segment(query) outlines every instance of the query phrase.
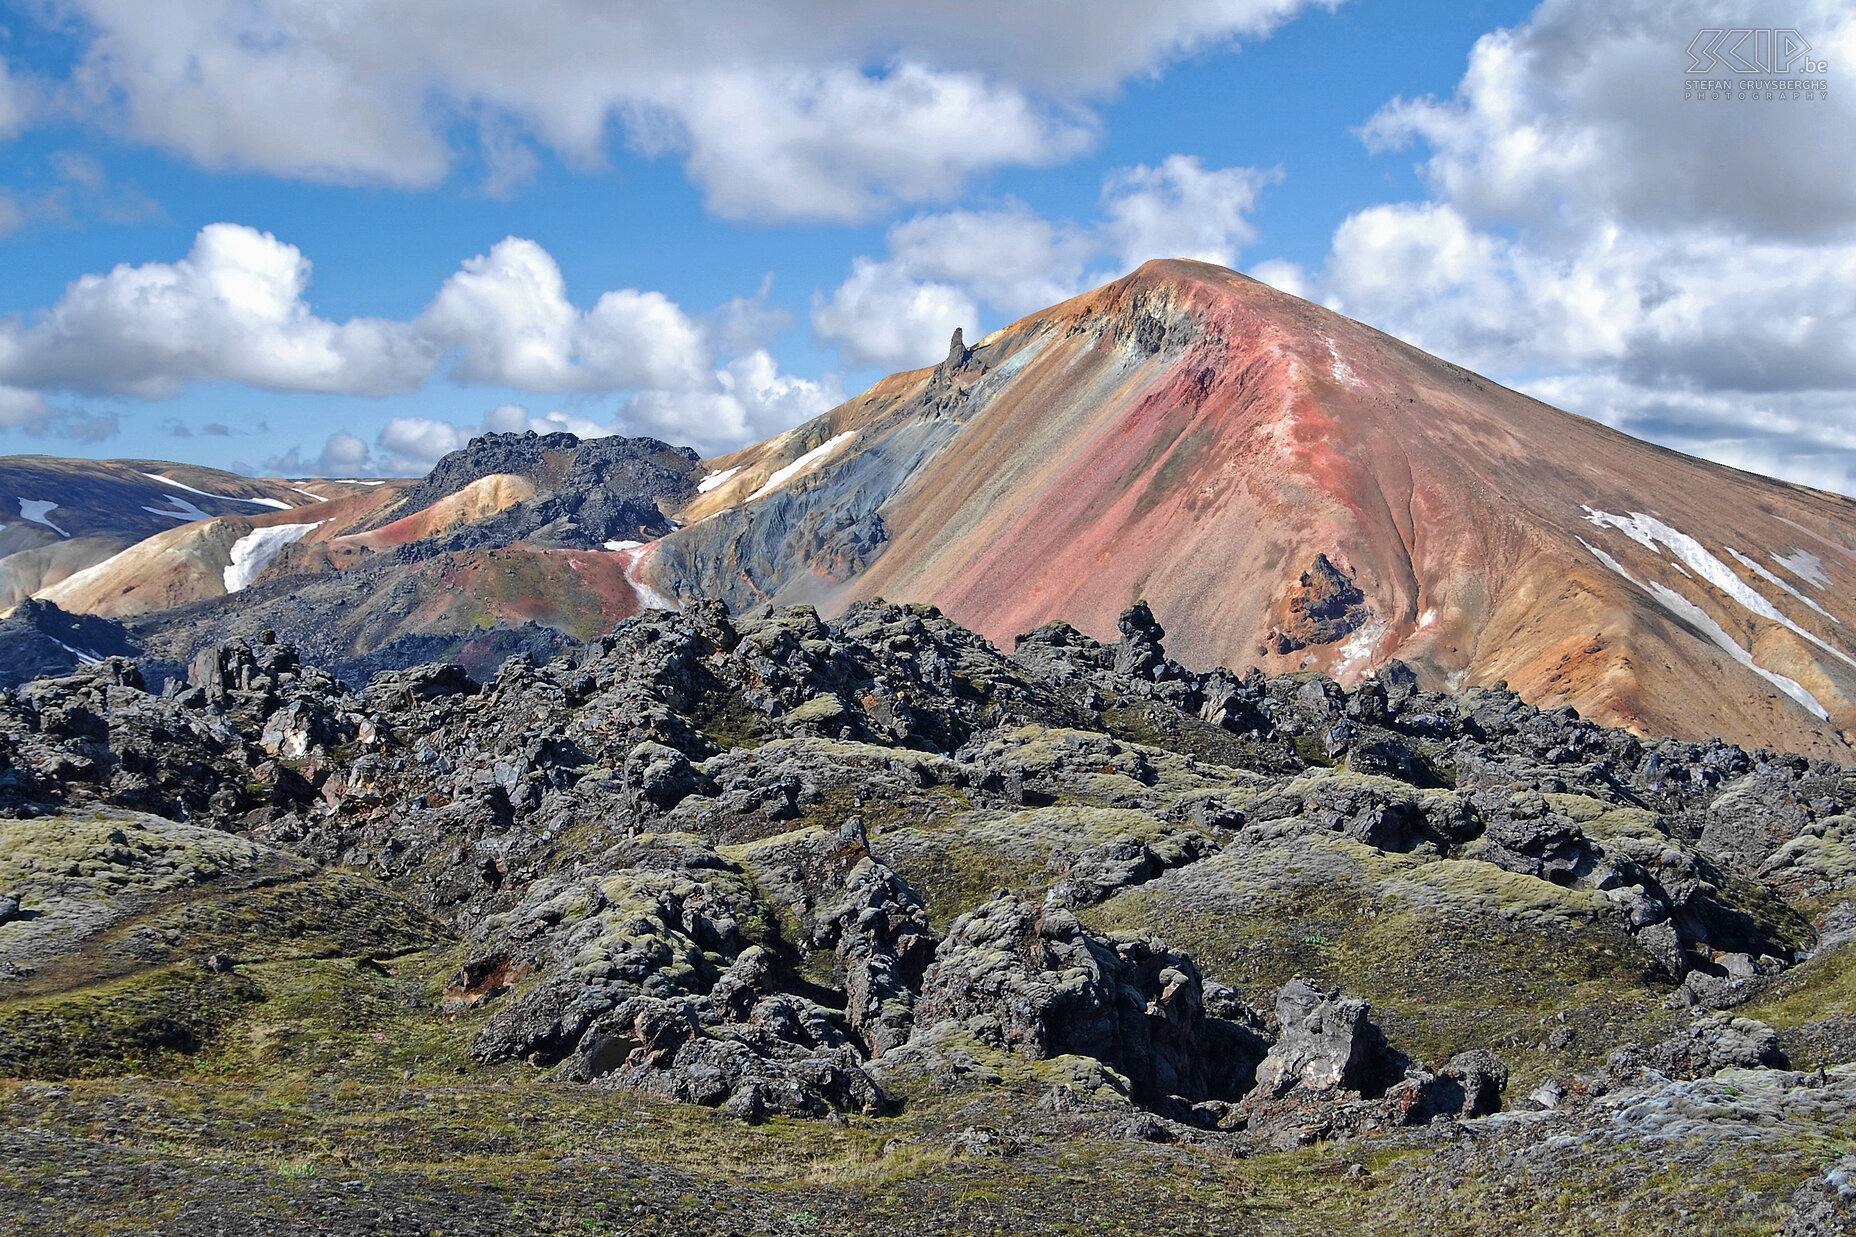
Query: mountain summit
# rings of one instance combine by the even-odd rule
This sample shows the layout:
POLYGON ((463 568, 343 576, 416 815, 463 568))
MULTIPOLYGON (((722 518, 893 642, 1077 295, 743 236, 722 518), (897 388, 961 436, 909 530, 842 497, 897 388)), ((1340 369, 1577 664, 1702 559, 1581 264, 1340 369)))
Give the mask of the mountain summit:
POLYGON ((1856 724, 1856 503, 1684 456, 1538 402, 1328 310, 1216 265, 1168 259, 1010 325, 968 348, 958 337, 942 364, 888 378, 828 414, 776 438, 714 461, 676 531, 652 544, 638 571, 664 595, 721 595, 734 606, 811 601, 830 613, 864 597, 929 602, 998 642, 1057 619, 1104 638, 1135 599, 1146 599, 1186 664, 1320 670, 1347 684, 1398 659, 1432 687, 1505 681, 1531 702, 1662 735, 1717 735, 1848 757, 1856 724))

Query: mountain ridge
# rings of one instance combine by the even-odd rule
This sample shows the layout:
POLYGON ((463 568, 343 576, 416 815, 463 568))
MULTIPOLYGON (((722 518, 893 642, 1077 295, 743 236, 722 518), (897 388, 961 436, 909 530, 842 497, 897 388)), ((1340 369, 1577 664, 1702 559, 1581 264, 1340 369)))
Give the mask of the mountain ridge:
POLYGON ((767 604, 816 604, 828 616, 863 598, 929 602, 999 644, 1055 619, 1108 639, 1127 605, 1147 600, 1187 664, 1324 672, 1349 685, 1397 659, 1433 688, 1509 683, 1527 699, 1649 734, 1727 738, 1849 758, 1856 705, 1856 502, 1682 456, 1534 400, 1340 315, 1211 264, 1165 259, 967 343, 958 333, 939 364, 888 376, 828 413, 768 440, 707 461, 654 439, 579 440, 570 435, 484 435, 416 482, 320 483, 316 511, 229 514, 177 528, 34 592, 68 609, 124 617, 142 646, 183 662, 202 644, 276 627, 329 661, 362 663, 402 637, 429 638, 537 622, 581 641, 639 610, 718 596, 739 612, 767 604), (246 585, 288 576, 300 585, 231 596, 233 576, 246 585), (229 556, 248 541, 269 555, 235 570, 229 556))

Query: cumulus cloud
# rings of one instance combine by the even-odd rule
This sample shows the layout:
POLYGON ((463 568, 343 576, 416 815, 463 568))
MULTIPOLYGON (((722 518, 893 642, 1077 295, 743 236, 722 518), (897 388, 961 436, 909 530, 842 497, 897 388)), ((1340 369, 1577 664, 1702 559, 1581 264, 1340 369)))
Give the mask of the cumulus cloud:
POLYGON ((975 324, 979 310, 973 297, 960 287, 944 282, 918 279, 902 262, 855 258, 851 275, 830 296, 815 305, 811 319, 818 335, 839 344, 844 358, 853 365, 920 365, 945 353, 953 328, 975 324))
POLYGON ((1845 81, 1856 64, 1856 13, 1838 0, 1811 0, 1753 9, 1719 0, 1622 4, 1591 0, 1547 0, 1518 29, 1497 31, 1479 40, 1453 99, 1394 99, 1362 131, 1370 146, 1384 149, 1422 143, 1429 152, 1421 167, 1434 192, 1473 219, 1515 221, 1540 229, 1589 226, 1600 219, 1654 231, 1701 225, 1750 236, 1796 239, 1842 233, 1856 215, 1856 144, 1838 139, 1856 120, 1856 105, 1839 86, 1826 99, 1776 106, 1697 103, 1683 98, 1688 43, 1703 27, 1794 26, 1813 44, 1811 55, 1832 61, 1828 77, 1845 81))
POLYGON ((998 85, 976 73, 939 71, 907 60, 873 75, 845 65, 814 73, 789 73, 770 80, 764 71, 748 69, 691 80, 654 101, 667 124, 635 134, 633 144, 650 154, 685 147, 689 176, 706 189, 710 207, 724 216, 851 221, 868 216, 897 201, 938 200, 957 195, 970 173, 1000 166, 1053 163, 1082 151, 1092 137, 1092 127, 1075 114, 1052 114, 1015 89, 998 85))
POLYGON ((414 325, 420 337, 458 353, 455 375, 464 381, 517 387, 537 392, 604 391, 633 387, 686 387, 700 383, 711 359, 703 331, 675 303, 656 291, 619 290, 603 293, 592 309, 582 312, 568 300, 562 273, 551 255, 533 241, 511 237, 464 263, 462 270, 450 277, 414 325))
POLYGON ((19 386, 161 398, 175 396, 187 383, 227 379, 267 389, 380 394, 417 387, 436 364, 432 347, 404 324, 361 318, 338 324, 315 316, 303 299, 311 264, 295 247, 248 227, 222 223, 203 227, 188 255, 178 262, 118 266, 105 275, 85 275, 69 285, 60 301, 32 324, 0 323, 0 380, 19 386))
MULTIPOLYGON (((343 477, 363 477, 378 474, 378 469, 365 440, 345 430, 339 430, 328 436, 320 455, 307 458, 298 447, 293 446, 286 452, 265 459, 257 471, 262 475, 289 477, 316 476, 343 477)), ((239 465, 239 471, 250 471, 239 465)))
MULTIPOLYGON (((1547 0, 1523 26, 1480 39, 1453 99, 1392 100, 1361 131, 1376 149, 1420 147, 1429 200, 1373 206, 1352 214, 1337 228, 1323 270, 1271 269, 1337 308, 1552 402, 1679 449, 1817 485, 1856 493, 1856 150, 1831 136, 1851 129, 1856 109, 1838 89, 1828 99, 1681 101, 1688 41, 1698 29, 1761 23, 1721 4, 1619 6, 1587 0, 1547 0)), ((1845 7, 1820 3, 1787 10, 1770 24, 1800 28, 1836 80, 1856 76, 1856 17, 1845 7)))
POLYGON ((763 349, 735 358, 715 373, 713 385, 690 391, 641 391, 631 398, 620 421, 634 433, 640 432, 687 442, 701 449, 716 451, 773 434, 811 418, 843 402, 844 393, 835 375, 814 380, 781 373, 775 359, 763 349))
POLYGON ((884 259, 855 258, 850 276, 828 296, 816 299, 811 321, 818 336, 839 344, 848 363, 863 365, 922 365, 943 356, 953 327, 977 330, 981 305, 1013 318, 1062 300, 1158 256, 1194 258, 1230 265, 1255 233, 1247 217, 1276 173, 1243 167, 1208 169, 1195 156, 1173 155, 1156 167, 1141 165, 1109 172, 1102 187, 1100 219, 1089 225, 1047 219, 1017 201, 989 210, 960 210, 921 215, 889 228, 884 259))
POLYGON ((1256 236, 1247 218, 1264 186, 1281 177, 1279 172, 1243 167, 1207 169, 1196 156, 1174 154, 1152 169, 1144 164, 1111 173, 1104 185, 1105 236, 1119 251, 1123 267, 1132 268, 1151 258, 1188 258, 1231 266, 1239 249, 1256 236))
POLYGON ((12 386, 0 384, 0 427, 15 427, 28 425, 53 416, 53 411, 39 392, 12 386))
POLYGON ((533 170, 532 142, 584 166, 600 162, 615 128, 637 149, 678 156, 715 209, 733 216, 851 219, 899 202, 949 197, 976 171, 1063 159, 1090 143, 1097 128, 1091 102, 1182 54, 1267 34, 1310 0, 1164 0, 1137 6, 1109 0, 1038 0, 976 9, 968 0, 931 0, 903 7, 874 0, 809 0, 778 6, 735 0, 695 7, 670 1, 592 7, 579 0, 536 0, 517 9, 491 0, 339 0, 312 6, 273 0, 208 0, 175 8, 130 0, 62 0, 49 11, 79 18, 88 35, 65 90, 81 114, 212 168, 241 168, 337 182, 431 185, 447 175, 459 156, 452 135, 475 128, 488 193, 509 192, 533 170))
POLYGON ((843 392, 834 378, 818 381, 782 374, 771 354, 759 350, 736 358, 707 376, 707 381, 677 390, 645 390, 635 393, 604 420, 558 409, 537 414, 521 403, 498 405, 473 424, 416 416, 394 417, 382 429, 375 444, 379 449, 364 469, 378 474, 415 475, 428 471, 439 459, 484 433, 571 433, 583 439, 617 435, 650 435, 717 451, 772 434, 809 419, 843 401, 843 392))
MULTIPOLYGON (((177 262, 124 266, 74 281, 57 303, 32 319, 0 320, 0 425, 52 423, 44 392, 54 390, 170 399, 193 383, 231 381, 269 389, 371 396, 418 389, 443 367, 460 383, 584 397, 619 395, 619 412, 604 419, 557 411, 531 418, 518 404, 498 409, 474 430, 434 429, 450 424, 421 418, 396 418, 379 444, 389 457, 428 462, 452 448, 441 444, 483 429, 567 430, 585 436, 640 427, 704 447, 736 446, 749 435, 776 432, 842 399, 835 377, 813 381, 782 374, 762 344, 789 320, 758 298, 738 298, 710 320, 693 317, 660 292, 624 289, 605 292, 586 310, 571 301, 559 265, 538 243, 513 236, 463 263, 410 322, 359 317, 339 323, 318 316, 305 298, 311 262, 294 247, 251 228, 223 223, 202 228, 189 255, 177 262), (730 357, 719 357, 711 337, 720 337, 730 357)), ((278 456, 297 471, 354 471, 357 466, 326 452, 319 457, 278 456)))
POLYGON ((773 277, 771 272, 764 276, 758 292, 750 297, 736 297, 709 316, 708 325, 710 334, 721 348, 732 354, 741 354, 758 350, 794 326, 793 316, 784 308, 770 303, 767 299, 772 289, 773 277))

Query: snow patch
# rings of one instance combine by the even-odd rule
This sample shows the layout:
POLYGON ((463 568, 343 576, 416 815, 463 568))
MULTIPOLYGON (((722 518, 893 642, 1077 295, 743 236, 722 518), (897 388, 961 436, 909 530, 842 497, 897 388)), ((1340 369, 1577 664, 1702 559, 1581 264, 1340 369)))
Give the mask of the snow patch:
POLYGON ((66 651, 76 657, 80 664, 91 665, 100 663, 103 659, 97 654, 78 649, 52 637, 53 642, 66 651))
POLYGON ((175 495, 165 495, 166 499, 180 509, 173 511, 163 510, 157 507, 145 506, 142 509, 151 513, 179 520, 183 523, 215 518, 187 500, 175 495))
POLYGON ((1438 617, 1438 610, 1435 608, 1428 608, 1423 611, 1419 617, 1417 625, 1420 628, 1427 628, 1435 622, 1438 617))
POLYGON ((1758 665, 1748 651, 1740 646, 1716 621, 1697 605, 1673 590, 1659 583, 1640 580, 1604 551, 1580 539, 1580 543, 1607 567, 1644 591, 1671 613, 1699 628, 1719 647, 1737 662, 1765 679, 1821 720, 1828 720, 1829 714, 1810 692, 1796 681, 1758 665))
POLYGON ((1338 658, 1332 665, 1331 674, 1335 677, 1351 672, 1357 664, 1370 658, 1379 641, 1389 628, 1384 620, 1376 620, 1361 626, 1337 648, 1338 658))
POLYGON ((244 590, 269 565, 283 548, 302 539, 324 522, 274 525, 253 530, 232 545, 229 556, 230 561, 223 571, 225 589, 228 594, 244 590))
POLYGON ((1777 623, 1853 667, 1856 660, 1809 632, 1778 610, 1772 603, 1746 583, 1729 567, 1693 538, 1646 514, 1635 512, 1622 516, 1594 510, 1588 506, 1586 520, 1600 527, 1612 527, 1661 556, 1659 545, 1665 546, 1697 575, 1757 616, 1777 623))
POLYGON ((1737 561, 1763 579, 1787 593, 1821 615, 1840 624, 1841 621, 1827 611, 1820 605, 1762 565, 1728 545, 1727 553, 1737 561))
POLYGON ((855 436, 854 431, 848 431, 835 436, 800 456, 789 464, 775 471, 760 488, 745 501, 753 502, 773 491, 794 477, 818 464, 855 436))
POLYGON ((161 474, 143 473, 146 477, 189 492, 221 501, 246 503, 264 506, 280 510, 293 510, 290 504, 272 498, 247 498, 221 495, 201 490, 161 474))
POLYGON ((604 549, 611 551, 622 551, 635 548, 646 543, 634 540, 612 540, 604 542, 604 549))
POLYGON ((724 484, 739 472, 741 466, 737 465, 711 474, 704 478, 696 487, 699 493, 706 493, 724 484))
POLYGON ((1782 556, 1776 553, 1769 555, 1772 559, 1808 583, 1820 589, 1826 589, 1830 581, 1823 567, 1823 561, 1817 554, 1798 547, 1789 555, 1782 556))
POLYGON ((20 499, 18 501, 21 516, 28 521, 38 523, 57 532, 59 536, 68 538, 69 534, 45 517, 60 505, 54 501, 20 499))

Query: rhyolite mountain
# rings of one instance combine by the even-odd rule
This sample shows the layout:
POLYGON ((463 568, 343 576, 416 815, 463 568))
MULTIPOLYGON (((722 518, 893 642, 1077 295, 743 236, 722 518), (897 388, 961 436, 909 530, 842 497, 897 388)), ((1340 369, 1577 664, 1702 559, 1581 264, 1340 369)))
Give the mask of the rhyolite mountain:
POLYGON ((0 612, 14 607, 20 600, 166 530, 215 517, 237 520, 290 511, 380 483, 315 480, 296 482, 252 478, 193 465, 147 460, 81 460, 39 456, 0 456, 0 612))
POLYGON ((489 435, 448 456, 424 479, 315 484, 327 498, 287 510, 213 517, 166 529, 35 591, 42 603, 115 621, 158 681, 176 673, 200 648, 274 629, 345 679, 362 681, 379 669, 445 658, 486 674, 513 651, 548 658, 565 646, 590 639, 642 607, 625 550, 674 527, 667 514, 693 497, 702 471, 696 452, 649 439, 580 440, 572 435, 489 435))
POLYGON ((67 610, 121 619, 148 655, 183 662, 201 647, 275 628, 324 664, 370 668, 462 653, 482 669, 519 644, 535 652, 592 636, 638 610, 718 597, 738 612, 770 603, 813 603, 827 616, 862 598, 928 602, 998 643, 1056 618, 1105 639, 1128 604, 1144 598, 1187 665, 1321 671, 1348 685, 1397 659, 1433 688, 1505 682, 1526 699, 1653 735, 1711 736, 1849 758, 1856 699, 1856 503, 1683 456, 1533 400, 1316 305, 1204 262, 1157 261, 1116 282, 1020 320, 969 347, 958 332, 942 364, 889 377, 831 412, 767 441, 709 462, 655 440, 490 434, 444 460, 427 479, 344 492, 316 510, 223 517, 167 531, 35 594, 67 610))
POLYGON ((1346 683, 1396 657, 1434 686, 1505 681, 1527 699, 1655 734, 1714 735, 1848 756, 1856 699, 1856 502, 1690 458, 1550 407, 1332 312, 1215 265, 1159 260, 1118 281, 1016 322, 968 348, 958 336, 941 365, 888 378, 839 408, 780 437, 718 459, 678 530, 646 549, 640 574, 666 595, 717 595, 739 608, 763 601, 815 603, 828 614, 865 597, 928 601, 998 642, 1058 617, 1106 639, 1123 607, 1146 598, 1187 664, 1321 670, 1346 683))

